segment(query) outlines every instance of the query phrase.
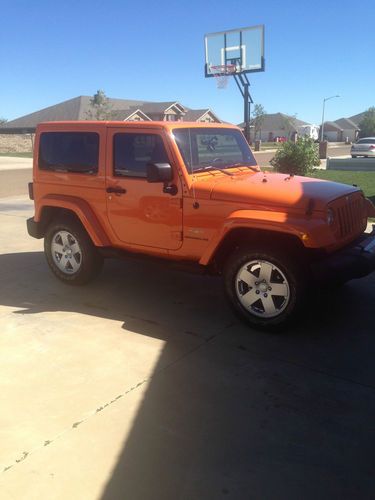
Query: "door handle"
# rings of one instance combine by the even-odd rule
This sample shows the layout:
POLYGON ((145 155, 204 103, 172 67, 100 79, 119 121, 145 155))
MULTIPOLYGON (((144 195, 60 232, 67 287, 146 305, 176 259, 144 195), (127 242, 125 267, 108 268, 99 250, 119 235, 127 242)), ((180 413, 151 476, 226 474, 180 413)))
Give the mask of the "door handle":
POLYGON ((106 189, 107 194, 108 193, 121 194, 125 194, 127 190, 121 187, 115 187, 111 186, 106 189))

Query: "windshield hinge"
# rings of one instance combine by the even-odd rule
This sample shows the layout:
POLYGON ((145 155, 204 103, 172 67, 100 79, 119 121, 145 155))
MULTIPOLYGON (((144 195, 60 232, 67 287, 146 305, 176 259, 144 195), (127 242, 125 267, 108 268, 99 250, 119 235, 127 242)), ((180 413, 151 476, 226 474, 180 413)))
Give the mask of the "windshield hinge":
POLYGON ((171 198, 170 203, 169 201, 169 206, 180 209, 184 208, 183 207, 183 198, 181 197, 179 198, 171 198))
POLYGON ((182 241, 183 239, 183 235, 182 231, 173 231, 172 230, 171 235, 172 240, 177 241, 182 241))

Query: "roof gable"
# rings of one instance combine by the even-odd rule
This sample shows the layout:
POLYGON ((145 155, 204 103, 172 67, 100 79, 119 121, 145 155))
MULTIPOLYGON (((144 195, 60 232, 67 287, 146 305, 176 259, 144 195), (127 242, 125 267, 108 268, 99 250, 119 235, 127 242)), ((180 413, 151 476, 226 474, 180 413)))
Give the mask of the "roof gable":
POLYGON ((210 114, 214 120, 220 123, 221 123, 221 121, 217 116, 211 109, 207 108, 203 109, 187 109, 187 110, 184 116, 184 120, 187 121, 197 121, 203 118, 208 114, 210 114))
POLYGON ((340 132, 344 130, 335 122, 329 121, 328 121, 326 122, 324 122, 324 131, 338 131, 340 132))

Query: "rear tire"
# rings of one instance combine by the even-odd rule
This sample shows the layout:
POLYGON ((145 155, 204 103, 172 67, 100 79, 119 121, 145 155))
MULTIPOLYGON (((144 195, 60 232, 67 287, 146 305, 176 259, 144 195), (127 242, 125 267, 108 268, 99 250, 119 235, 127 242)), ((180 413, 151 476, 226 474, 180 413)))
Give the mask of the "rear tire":
POLYGON ((244 320, 255 328, 273 330, 282 328, 295 317, 304 298, 306 278, 297 263, 297 258, 293 259, 275 251, 269 247, 251 248, 237 249, 229 258, 224 269, 224 280, 226 293, 236 313, 244 320))
POLYGON ((103 263, 103 259, 98 252, 87 233, 78 221, 69 217, 51 223, 47 229, 44 241, 44 249, 47 262, 50 268, 56 277, 65 283, 73 285, 82 285, 87 283, 96 277, 102 269, 103 263))

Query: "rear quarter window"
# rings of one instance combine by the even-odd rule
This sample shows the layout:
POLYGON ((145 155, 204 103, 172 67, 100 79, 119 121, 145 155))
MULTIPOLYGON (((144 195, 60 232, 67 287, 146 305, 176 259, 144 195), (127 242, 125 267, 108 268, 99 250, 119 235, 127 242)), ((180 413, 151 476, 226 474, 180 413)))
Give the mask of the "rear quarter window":
POLYGON ((364 139, 361 139, 357 141, 357 144, 375 144, 375 138, 368 138, 364 139))
POLYGON ((45 132, 40 135, 39 156, 39 169, 43 170, 60 171, 64 171, 80 173, 96 173, 98 170, 99 144, 99 134, 92 132, 45 132))

